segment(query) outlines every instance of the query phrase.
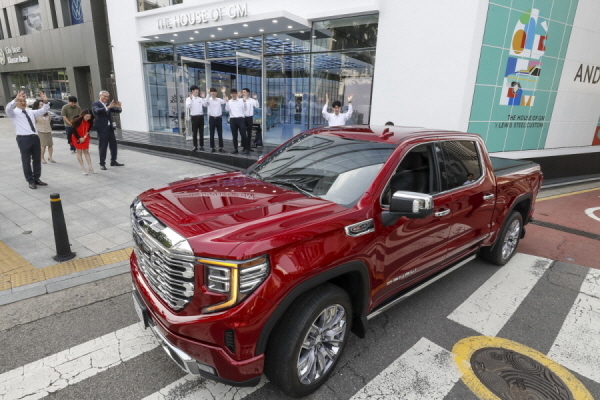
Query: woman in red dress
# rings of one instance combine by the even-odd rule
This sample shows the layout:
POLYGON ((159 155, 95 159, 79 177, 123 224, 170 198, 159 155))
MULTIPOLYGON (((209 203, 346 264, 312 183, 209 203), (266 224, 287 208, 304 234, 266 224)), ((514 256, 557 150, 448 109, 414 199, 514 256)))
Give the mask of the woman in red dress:
POLYGON ((72 121, 72 125, 74 132, 71 137, 72 145, 76 148, 77 154, 77 158, 82 169, 83 175, 88 175, 88 170, 85 168, 83 160, 83 155, 85 155, 90 173, 95 173, 92 167, 91 158, 89 152, 90 137, 89 132, 93 125, 94 121, 94 117, 90 110, 86 109, 81 112, 81 114, 72 121))

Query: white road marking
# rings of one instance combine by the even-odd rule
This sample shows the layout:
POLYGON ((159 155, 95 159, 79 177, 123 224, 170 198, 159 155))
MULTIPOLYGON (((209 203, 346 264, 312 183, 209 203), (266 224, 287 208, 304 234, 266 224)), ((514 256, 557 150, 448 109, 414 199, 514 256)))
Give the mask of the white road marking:
POLYGON ((417 343, 397 359, 353 396, 350 400, 391 400, 398 399, 427 400, 444 399, 457 382, 461 376, 454 364, 451 352, 446 350, 425 338, 421 338, 417 343))
POLYGON ((4 400, 23 399, 32 400, 41 398, 47 395, 84 380, 153 349, 159 345, 150 330, 143 330, 140 323, 132 325, 63 351, 44 358, 7 372, 0 375, 0 398, 4 400))
POLYGON ((553 260, 524 254, 517 253, 506 265, 502 267, 480 287, 463 303, 450 314, 448 318, 487 336, 496 336, 549 266, 553 260))
POLYGON ((240 400, 261 387, 269 381, 263 376, 259 384, 254 387, 235 387, 219 383, 191 375, 187 375, 182 378, 165 387, 159 391, 147 396, 142 400, 187 400, 208 399, 231 400, 240 400))
POLYGON ((581 287, 580 292, 564 322, 549 352, 548 357, 566 367, 600 384, 600 353, 594 350, 600 349, 600 270, 590 269, 581 287))
POLYGON ((599 217, 595 215, 595 211, 600 210, 600 207, 595 207, 593 208, 589 208, 585 210, 585 212, 589 217, 598 221, 600 221, 600 217, 599 217))

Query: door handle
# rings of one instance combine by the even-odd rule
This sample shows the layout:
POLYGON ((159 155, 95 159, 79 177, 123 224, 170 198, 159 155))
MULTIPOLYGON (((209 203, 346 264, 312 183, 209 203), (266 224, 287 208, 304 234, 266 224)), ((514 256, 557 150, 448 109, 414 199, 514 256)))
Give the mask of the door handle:
POLYGON ((489 194, 485 194, 483 197, 484 200, 489 200, 495 197, 495 195, 491 193, 489 194))
POLYGON ((446 210, 439 211, 434 213, 434 216, 437 217, 441 217, 449 214, 450 213, 450 209, 444 209, 446 210))

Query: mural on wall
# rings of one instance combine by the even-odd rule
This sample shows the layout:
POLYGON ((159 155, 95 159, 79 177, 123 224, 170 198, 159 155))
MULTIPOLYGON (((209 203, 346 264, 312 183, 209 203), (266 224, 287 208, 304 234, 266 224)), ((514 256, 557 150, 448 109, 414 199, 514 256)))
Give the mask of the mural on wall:
POLYGON ((481 134, 491 152, 540 149, 544 147, 574 17, 578 1, 549 0, 541 4, 532 0, 492 0, 489 6, 468 131, 481 134))

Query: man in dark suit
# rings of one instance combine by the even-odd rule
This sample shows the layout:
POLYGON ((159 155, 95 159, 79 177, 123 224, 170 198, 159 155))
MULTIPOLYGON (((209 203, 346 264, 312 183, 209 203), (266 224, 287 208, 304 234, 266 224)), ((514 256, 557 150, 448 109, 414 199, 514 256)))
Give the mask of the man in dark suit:
POLYGON ((110 166, 123 166, 125 165, 117 162, 117 143, 111 117, 111 113, 122 113, 121 102, 113 100, 109 103, 110 93, 104 90, 99 93, 99 100, 92 104, 92 112, 96 120, 94 127, 98 133, 99 149, 100 165, 102 170, 106 170, 105 162, 108 148, 110 149, 111 157, 110 166))

